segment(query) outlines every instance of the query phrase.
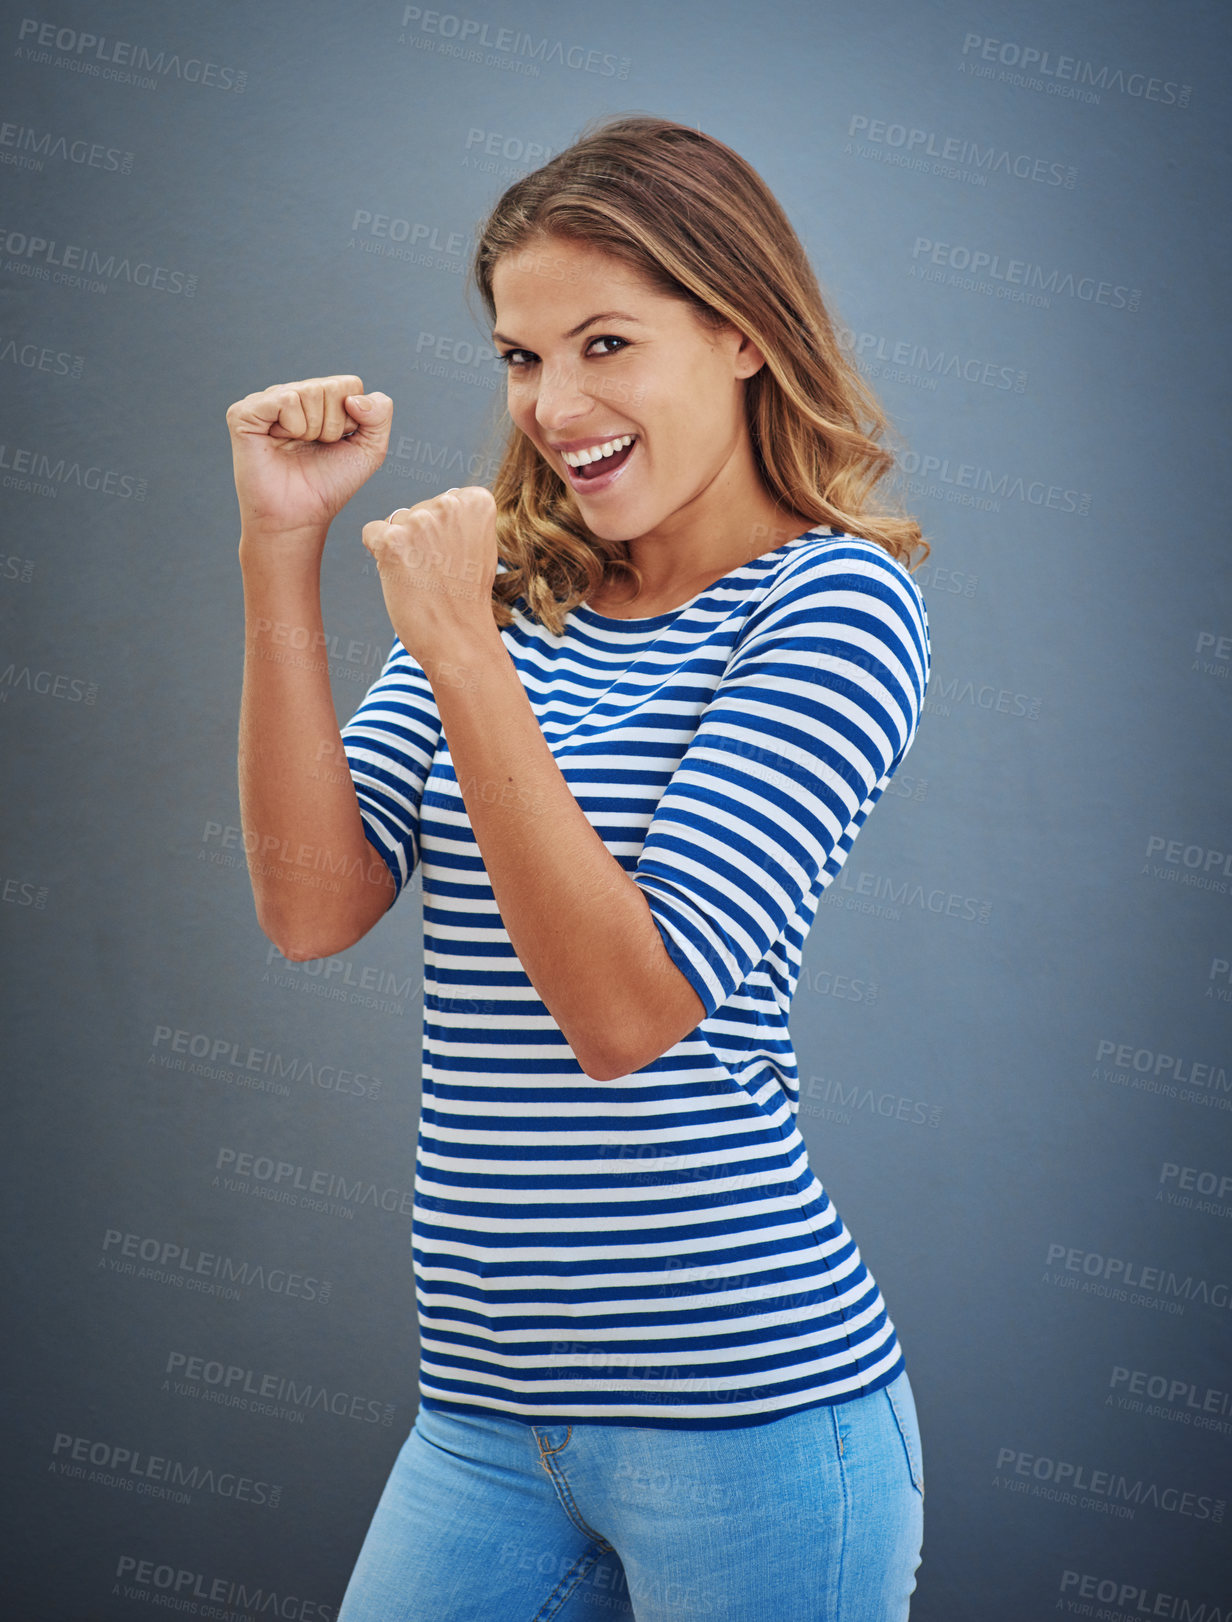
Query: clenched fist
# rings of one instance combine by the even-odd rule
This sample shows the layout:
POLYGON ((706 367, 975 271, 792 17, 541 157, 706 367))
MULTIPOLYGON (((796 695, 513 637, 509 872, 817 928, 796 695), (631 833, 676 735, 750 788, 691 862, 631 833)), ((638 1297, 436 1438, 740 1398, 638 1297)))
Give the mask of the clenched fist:
POLYGON ((498 559, 495 499, 485 486, 471 486, 451 490, 364 526, 362 540, 375 559, 391 624, 406 649, 426 668, 457 657, 459 649, 493 637, 496 629, 490 606, 498 559))
POLYGON ((320 539, 337 513, 382 463, 388 443, 393 407, 390 397, 380 393, 364 394, 360 377, 346 374, 271 386, 232 404, 227 413, 243 536, 249 543, 308 531, 320 539))

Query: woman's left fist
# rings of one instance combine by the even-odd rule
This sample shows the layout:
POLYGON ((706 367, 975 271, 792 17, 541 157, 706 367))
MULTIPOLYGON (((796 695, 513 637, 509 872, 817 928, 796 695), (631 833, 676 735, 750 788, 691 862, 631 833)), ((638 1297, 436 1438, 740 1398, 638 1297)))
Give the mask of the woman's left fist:
POLYGON ((405 647, 422 665, 429 658, 452 655, 458 639, 472 633, 490 634, 496 623, 491 612, 491 592, 497 569, 496 504, 491 492, 481 485, 449 490, 409 508, 397 508, 387 520, 365 524, 361 538, 376 563, 391 624, 405 647))

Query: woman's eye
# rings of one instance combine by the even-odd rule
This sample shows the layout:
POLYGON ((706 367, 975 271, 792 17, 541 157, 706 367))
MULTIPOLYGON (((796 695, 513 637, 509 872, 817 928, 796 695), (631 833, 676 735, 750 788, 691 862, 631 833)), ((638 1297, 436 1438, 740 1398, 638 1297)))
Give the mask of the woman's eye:
MULTIPOLYGON (((539 359, 533 352, 522 349, 512 349, 504 352, 498 352, 497 360, 511 371, 525 370, 539 359)), ((605 349, 593 352, 600 357, 607 354, 619 353, 622 348, 627 347, 629 341, 616 335, 597 335, 588 341, 586 348, 590 353, 594 344, 614 345, 619 347, 605 349)))

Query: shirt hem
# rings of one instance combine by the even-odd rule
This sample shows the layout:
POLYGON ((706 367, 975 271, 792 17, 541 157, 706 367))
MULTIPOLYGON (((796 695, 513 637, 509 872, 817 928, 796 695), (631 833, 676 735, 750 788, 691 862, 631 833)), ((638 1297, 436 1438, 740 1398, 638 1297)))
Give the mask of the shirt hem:
POLYGON ((832 1407, 858 1400, 888 1386, 906 1370, 901 1348, 894 1362, 888 1369, 857 1389, 812 1397, 769 1412, 754 1414, 674 1417, 642 1414, 585 1416, 573 1412, 562 1414, 545 1411, 527 1415, 478 1403, 451 1401, 421 1394, 419 1400, 422 1408, 452 1414, 482 1413, 485 1417, 512 1420, 528 1426, 591 1425, 619 1425, 648 1429, 697 1430, 753 1428, 818 1407, 832 1407))

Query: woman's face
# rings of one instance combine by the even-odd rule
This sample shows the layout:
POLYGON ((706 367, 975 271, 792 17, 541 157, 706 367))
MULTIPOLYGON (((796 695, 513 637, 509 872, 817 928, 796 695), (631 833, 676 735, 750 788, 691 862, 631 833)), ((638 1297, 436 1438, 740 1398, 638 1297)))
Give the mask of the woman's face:
POLYGON ((688 304, 650 289, 639 274, 603 251, 566 239, 540 236, 498 260, 492 278, 496 315, 494 340, 508 367, 508 405, 511 418, 571 489, 588 529, 600 538, 626 541, 658 533, 679 539, 697 524, 712 525, 716 535, 761 490, 751 455, 743 405, 743 381, 763 364, 761 353, 733 327, 713 332, 702 326, 688 304), (582 466, 569 466, 567 455, 610 448, 614 440, 621 447, 582 466))

